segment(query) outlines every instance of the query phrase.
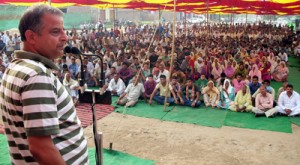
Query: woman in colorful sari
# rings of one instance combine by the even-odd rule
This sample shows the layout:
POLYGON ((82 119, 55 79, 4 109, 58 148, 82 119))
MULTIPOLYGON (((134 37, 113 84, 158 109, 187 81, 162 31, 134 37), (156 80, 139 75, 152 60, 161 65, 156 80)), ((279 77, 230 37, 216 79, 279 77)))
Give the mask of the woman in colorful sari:
POLYGON ((221 74, 223 71, 222 67, 220 67, 218 62, 216 59, 211 73, 214 77, 214 81, 216 82, 220 79, 221 75, 221 74))
POLYGON ((229 109, 230 105, 233 104, 235 96, 235 92, 234 89, 230 83, 230 80, 229 79, 225 79, 224 84, 223 82, 223 87, 221 91, 220 100, 218 103, 218 108, 229 109))
POLYGON ((224 72, 229 79, 232 79, 234 77, 235 69, 236 68, 232 67, 232 65, 230 61, 229 62, 228 60, 227 65, 224 70, 224 72))
POLYGON ((252 109, 252 104, 250 90, 248 86, 246 85, 244 85, 240 91, 237 94, 234 100, 234 104, 229 107, 229 108, 231 111, 244 112, 250 112, 252 109))
POLYGON ((206 78, 212 77, 211 76, 211 72, 213 68, 212 69, 212 64, 209 60, 207 63, 206 70, 206 78))
POLYGON ((261 76, 262 74, 262 80, 265 81, 263 80, 267 80, 271 81, 271 63, 267 61, 262 65, 261 76))
POLYGON ((248 74, 248 72, 244 65, 244 63, 240 63, 238 68, 237 68, 235 72, 235 76, 239 74, 242 76, 242 79, 245 79, 248 74))
POLYGON ((213 81, 209 81, 207 85, 202 91, 204 102, 206 107, 211 106, 212 106, 213 109, 216 105, 217 107, 217 101, 219 100, 219 96, 220 94, 218 90, 214 85, 214 82, 213 81))
POLYGON ((272 75, 274 80, 278 82, 282 82, 287 81, 288 73, 289 71, 287 67, 286 66, 285 62, 281 61, 283 62, 280 62, 279 66, 276 67, 273 74, 272 75))
POLYGON ((252 67, 252 68, 249 73, 250 79, 252 83, 252 80, 253 76, 257 76, 258 78, 258 80, 261 84, 262 81, 261 76, 261 72, 258 68, 256 64, 255 63, 252 67))

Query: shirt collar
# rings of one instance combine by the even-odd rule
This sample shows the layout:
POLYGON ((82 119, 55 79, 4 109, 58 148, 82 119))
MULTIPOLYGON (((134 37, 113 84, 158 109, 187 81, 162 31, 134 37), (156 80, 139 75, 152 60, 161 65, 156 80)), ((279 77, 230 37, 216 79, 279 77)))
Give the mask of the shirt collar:
POLYGON ((59 71, 59 69, 52 61, 45 57, 41 55, 34 53, 22 50, 18 50, 14 52, 14 54, 15 58, 22 59, 27 59, 40 62, 44 64, 47 68, 53 69, 59 71))

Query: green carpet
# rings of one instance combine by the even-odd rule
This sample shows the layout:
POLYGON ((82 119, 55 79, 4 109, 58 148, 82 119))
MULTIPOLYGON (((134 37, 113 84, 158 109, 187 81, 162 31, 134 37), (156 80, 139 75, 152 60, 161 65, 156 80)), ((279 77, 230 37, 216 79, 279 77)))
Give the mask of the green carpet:
POLYGON ((299 58, 293 57, 294 56, 290 57, 289 56, 288 65, 290 67, 298 67, 299 69, 300 65, 299 58))
POLYGON ((223 110, 208 108, 207 109, 201 108, 202 109, 189 107, 180 106, 176 106, 173 110, 167 113, 162 119, 163 120, 168 121, 172 121, 186 123, 194 124, 204 126, 206 126, 218 128, 222 127, 224 121, 226 116, 227 111, 223 110))
POLYGON ((247 128, 251 129, 264 130, 275 131, 279 132, 292 133, 292 131, 290 121, 288 117, 282 116, 277 116, 274 118, 259 117, 257 118, 251 113, 241 113, 229 111, 224 122, 225 127, 226 126, 230 126, 242 128, 247 128))
MULTIPOLYGON (((155 161, 143 159, 124 153, 112 150, 112 151, 107 150, 109 149, 104 149, 103 158, 104 158, 103 163, 105 165, 152 165, 156 164, 153 162, 155 161)), ((9 165, 11 164, 9 155, 7 142, 6 137, 5 135, 1 134, 0 135, 0 152, 1 150, 0 159, 0 165, 9 165)), ((90 165, 95 165, 95 148, 90 148, 89 147, 88 152, 90 163, 90 165)))
POLYGON ((300 80, 300 75, 299 77, 300 71, 298 69, 300 68, 290 67, 289 66, 289 71, 288 82, 292 84, 294 86, 294 90, 298 92, 299 94, 300 92, 300 84, 299 86, 300 80))
POLYGON ((115 108, 119 108, 120 106, 116 104, 116 100, 117 101, 119 97, 115 96, 112 96, 112 102, 111 106, 114 106, 115 108))
POLYGON ((271 81, 270 85, 272 86, 270 87, 273 87, 275 91, 275 96, 276 96, 279 88, 282 87, 282 82, 271 81))
MULTIPOLYGON (((155 164, 154 161, 150 160, 143 159, 136 157, 132 156, 128 154, 112 150, 113 151, 107 150, 109 149, 104 149, 103 158, 104 156, 103 163, 105 165, 153 165, 155 164)), ((94 165, 96 164, 95 157, 95 148, 89 148, 88 153, 89 155, 90 165, 94 165)))
POLYGON ((292 123, 297 125, 300 126, 300 117, 290 117, 290 120, 292 123))
POLYGON ((0 157, 0 165, 8 165, 12 164, 10 162, 10 158, 8 149, 8 145, 7 140, 5 135, 1 134, 0 135, 0 152, 1 150, 0 157))
MULTIPOLYGON (((174 108, 175 107, 171 106, 167 107, 165 113, 164 111, 164 107, 163 105, 159 105, 154 102, 153 103, 152 105, 146 104, 144 101, 140 100, 139 101, 134 107, 130 107, 126 108, 126 110, 125 114, 142 117, 158 119, 162 119, 170 110, 174 108)), ((114 111, 121 113, 125 110, 125 108, 124 106, 120 106, 114 111)))

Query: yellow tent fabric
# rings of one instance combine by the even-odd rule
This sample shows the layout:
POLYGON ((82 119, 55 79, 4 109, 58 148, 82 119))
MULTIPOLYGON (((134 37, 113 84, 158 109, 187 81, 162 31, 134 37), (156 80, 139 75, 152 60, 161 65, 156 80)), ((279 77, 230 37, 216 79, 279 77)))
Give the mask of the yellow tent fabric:
MULTIPOLYGON (((228 13, 243 14, 247 13, 252 14, 264 15, 268 14, 273 15, 300 15, 300 0, 176 0, 176 10, 182 12, 205 13, 208 8, 209 13, 228 13)), ((174 2, 173 0, 52 0, 50 5, 57 7, 63 7, 75 5, 80 6, 90 6, 102 8, 126 8, 144 10, 156 10, 160 9, 173 10, 173 6, 174 2)), ((10 4, 15 5, 28 6, 32 5, 36 3, 47 3, 49 0, 0 0, 0 4, 10 4)))

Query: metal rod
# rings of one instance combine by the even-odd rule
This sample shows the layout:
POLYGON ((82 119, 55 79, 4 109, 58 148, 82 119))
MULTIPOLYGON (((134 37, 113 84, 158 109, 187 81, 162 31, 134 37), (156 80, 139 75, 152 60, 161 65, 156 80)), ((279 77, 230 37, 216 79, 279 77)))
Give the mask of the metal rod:
POLYGON ((187 24, 186 19, 186 12, 184 12, 184 33, 187 34, 187 29, 186 22, 187 24))
POLYGON ((166 111, 166 104, 169 91, 169 85, 172 72, 174 58, 175 44, 175 39, 176 27, 175 23, 176 25, 176 0, 174 0, 174 6, 173 21, 173 28, 172 43, 171 59, 171 60, 169 72, 170 72, 169 76, 167 78, 166 90, 166 94, 164 102, 164 111, 166 111))
POLYGON ((208 26, 209 18, 209 10, 208 12, 209 8, 209 0, 206 0, 206 26, 208 26))
POLYGON ((96 116, 95 103, 96 105, 95 98, 95 92, 93 89, 92 94, 92 99, 93 101, 92 106, 93 122, 93 126, 94 140, 96 149, 95 153, 96 161, 96 165, 102 165, 102 161, 101 159, 102 155, 100 154, 102 154, 101 150, 103 149, 101 147, 100 149, 100 144, 99 144, 100 142, 99 137, 97 131, 97 121, 96 116))

